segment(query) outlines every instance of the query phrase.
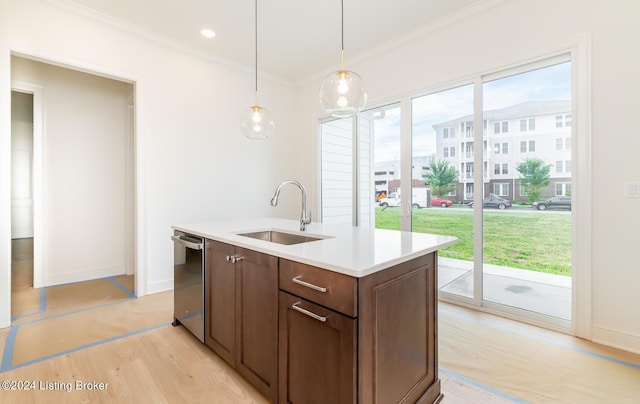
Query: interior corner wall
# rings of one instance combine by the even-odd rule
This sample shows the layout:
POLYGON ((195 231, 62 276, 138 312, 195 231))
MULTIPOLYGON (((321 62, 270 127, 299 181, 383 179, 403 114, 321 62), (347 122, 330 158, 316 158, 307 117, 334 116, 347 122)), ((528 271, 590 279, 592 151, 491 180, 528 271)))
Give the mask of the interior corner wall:
MULTIPOLYGON (((624 196, 625 182, 640 181, 640 161, 635 154, 640 148, 640 121, 637 116, 640 106, 637 90, 640 86, 640 59, 633 50, 640 31, 637 17, 640 13, 640 2, 633 0, 617 0, 610 2, 595 0, 522 0, 487 2, 493 5, 477 13, 443 25, 422 35, 385 47, 354 63, 347 61, 349 69, 356 71, 364 78, 370 98, 369 106, 376 106, 395 101, 402 96, 422 91, 438 91, 473 76, 511 67, 558 51, 586 35, 591 38, 590 72, 591 104, 591 208, 591 246, 576 252, 582 257, 589 257, 591 262, 591 316, 592 339, 597 342, 640 353, 640 310, 636 310, 639 304, 640 267, 635 256, 637 245, 637 226, 640 221, 640 198, 629 198, 624 196)), ((317 103, 317 84, 323 77, 318 76, 301 85, 298 102, 302 116, 323 117, 317 103)), ((317 133, 315 122, 302 122, 301 133, 317 133)))
MULTIPOLYGON (((25 55, 56 64, 134 83, 135 88, 136 252, 136 292, 140 295, 168 290, 173 288, 173 246, 170 238, 172 225, 217 220, 271 216, 298 217, 299 197, 277 208, 270 207, 269 200, 280 180, 295 176, 297 159, 292 162, 287 157, 299 153, 300 140, 291 111, 295 103, 293 86, 267 78, 261 79, 261 100, 269 108, 277 122, 276 133, 272 138, 262 141, 249 140, 242 135, 239 123, 240 112, 254 100, 253 70, 228 63, 210 60, 110 24, 101 19, 38 0, 11 0, 0 2, 0 116, 8 116, 10 109, 10 54, 25 55)), ((9 326, 10 318, 5 309, 10 306, 10 236, 1 231, 0 240, 0 327, 9 326)), ((10 166, 0 162, 0 195, 10 194, 10 166)), ((0 145, 10 145, 10 126, 0 119, 0 145)), ((10 224, 10 212, 5 212, 8 203, 0 209, 0 225, 10 224)))
POLYGON ((40 287, 125 274, 126 235, 133 224, 126 221, 130 181, 125 177, 132 162, 128 161, 131 142, 126 129, 128 100, 134 88, 131 84, 13 56, 11 65, 12 79, 41 86, 43 91, 44 129, 42 159, 42 230, 41 239, 42 285, 33 285, 40 287))

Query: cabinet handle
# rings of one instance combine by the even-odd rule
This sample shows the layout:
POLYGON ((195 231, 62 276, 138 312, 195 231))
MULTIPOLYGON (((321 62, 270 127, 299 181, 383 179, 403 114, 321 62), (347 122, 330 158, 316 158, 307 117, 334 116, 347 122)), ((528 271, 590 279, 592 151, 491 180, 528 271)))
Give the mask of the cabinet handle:
POLYGON ((243 260, 245 258, 241 256, 231 256, 227 255, 225 258, 227 262, 235 263, 243 260))
POLYGON ((327 292, 327 288, 318 286, 310 283, 308 283, 299 279, 302 276, 299 276, 292 278, 292 281, 297 284, 325 293, 327 292))
POLYGON ((302 302, 297 302, 292 305, 293 309, 313 318, 322 322, 326 322, 326 321, 328 317, 324 317, 302 308, 298 305, 302 302))

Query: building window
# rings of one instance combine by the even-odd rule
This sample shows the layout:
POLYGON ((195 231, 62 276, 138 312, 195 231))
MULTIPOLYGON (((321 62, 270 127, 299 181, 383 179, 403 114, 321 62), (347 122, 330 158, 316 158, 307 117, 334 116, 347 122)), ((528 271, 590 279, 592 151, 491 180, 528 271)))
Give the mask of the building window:
POLYGON ((556 128, 559 128, 563 126, 563 119, 562 115, 557 115, 556 118, 556 128))
POLYGON ((508 128, 508 122, 506 121, 504 122, 502 122, 502 131, 503 133, 507 133, 509 131, 508 128))
POLYGON ((502 174, 508 174, 508 163, 503 163, 502 166, 502 174))
POLYGON ((565 160, 565 171, 566 173, 570 173, 572 169, 571 162, 571 160, 567 160, 566 162, 565 160))
POLYGON ((556 173, 562 173, 563 171, 563 161, 556 161, 555 168, 556 173))
POLYGON ((526 153, 527 151, 527 142, 525 141, 521 141, 520 144, 520 152, 522 153, 526 153))
POLYGON ((503 142, 502 145, 502 154, 508 154, 509 152, 509 143, 507 142, 503 142))
POLYGON ((456 150, 455 146, 451 146, 449 149, 450 157, 455 157, 456 155, 455 149, 456 150))
POLYGON ((500 173, 500 164, 498 163, 496 164, 494 164, 494 173, 495 175, 499 175, 500 173))
POLYGON ((526 119, 522 119, 521 121, 520 119, 520 131, 526 131, 527 129, 527 123, 526 119))
POLYGON ((571 127, 572 125, 572 116, 571 114, 567 114, 566 116, 565 114, 565 126, 567 127, 571 127))
POLYGON ((451 127, 450 129, 449 127, 449 137, 451 138, 455 138, 456 132, 455 127, 451 127))
POLYGON ((444 158, 448 158, 449 156, 449 149, 448 147, 444 147, 443 150, 443 156, 444 158))
POLYGON ((563 138, 556 138, 556 151, 559 151, 563 150, 564 147, 563 142, 563 138))
POLYGON ((529 124, 529 131, 531 131, 535 130, 535 119, 533 118, 531 118, 528 120, 529 124))
POLYGON ((536 149, 535 140, 530 140, 529 143, 529 150, 527 151, 531 152, 534 152, 536 149))
POLYGON ((500 133, 500 124, 499 122, 495 122, 494 125, 494 133, 500 133))
POLYGON ((556 183, 555 186, 555 196, 570 196, 571 194, 571 183, 556 183))
POLYGON ((565 137, 565 149, 567 150, 571 150, 572 146, 572 141, 571 137, 567 137, 566 139, 565 137))
POLYGON ((502 196, 509 196, 510 186, 510 184, 506 183, 494 183, 493 186, 493 192, 495 195, 502 196))
POLYGON ((447 139, 448 137, 449 139, 449 128, 444 128, 443 131, 443 138, 447 139))

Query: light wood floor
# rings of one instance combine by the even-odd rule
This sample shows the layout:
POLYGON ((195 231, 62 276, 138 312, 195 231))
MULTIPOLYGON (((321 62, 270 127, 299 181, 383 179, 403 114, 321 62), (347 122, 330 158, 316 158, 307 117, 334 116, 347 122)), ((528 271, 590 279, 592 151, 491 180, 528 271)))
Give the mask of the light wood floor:
MULTIPOLYGON (((0 351, 2 355, 0 381, 10 381, 17 390, 0 389, 0 403, 142 403, 265 403, 265 399, 220 358, 182 327, 171 327, 173 292, 165 292, 138 298, 117 291, 112 282, 78 284, 61 292, 49 287, 44 294, 27 287, 16 288, 16 301, 30 302, 34 294, 46 301, 46 307, 30 305, 27 310, 16 309, 20 314, 11 328, 0 329, 0 351), (75 292, 76 296, 70 300, 68 295, 75 292)), ((640 356, 600 346, 568 336, 446 304, 439 304, 439 359, 444 403, 566 402, 571 403, 637 403, 640 396, 640 356)))

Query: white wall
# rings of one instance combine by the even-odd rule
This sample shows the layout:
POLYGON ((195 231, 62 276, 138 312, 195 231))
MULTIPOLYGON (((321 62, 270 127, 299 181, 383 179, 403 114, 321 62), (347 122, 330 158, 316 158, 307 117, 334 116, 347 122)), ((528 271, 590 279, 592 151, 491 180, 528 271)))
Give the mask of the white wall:
MULTIPOLYGON (((640 353, 640 292, 640 265, 635 255, 638 241, 637 228, 640 223, 640 200, 623 197, 623 182, 640 180, 640 160, 636 157, 640 146, 640 120, 636 119, 640 108, 639 87, 640 59, 637 55, 637 40, 640 36, 640 2, 633 0, 617 0, 606 2, 595 0, 519 0, 499 2, 475 15, 441 26, 433 31, 391 47, 381 48, 382 52, 353 63, 346 57, 346 67, 361 74, 366 82, 372 105, 423 89, 431 89, 475 75, 511 66, 555 52, 585 36, 591 36, 591 89, 592 93, 591 158, 591 168, 593 197, 582 205, 592 203, 592 216, 584 218, 591 223, 592 246, 584 246, 577 252, 579 258, 591 258, 592 314, 587 310, 579 314, 590 316, 591 328, 588 333, 595 341, 640 353)), ((317 105, 317 83, 323 78, 319 75, 300 87, 300 116, 322 115, 317 105)), ((302 133, 313 133, 315 129, 313 122, 303 122, 302 133)), ((309 145, 313 147, 315 140, 309 138, 309 145)))
MULTIPOLYGON (((251 141, 242 136, 239 126, 239 113, 253 102, 253 71, 212 62, 102 23, 98 20, 57 8, 38 0, 0 1, 0 116, 10 116, 10 53, 15 52, 134 82, 136 95, 137 240, 137 293, 141 295, 173 288, 173 249, 170 239, 170 225, 242 217, 276 216, 298 218, 300 196, 291 192, 284 194, 278 208, 270 208, 269 201, 277 184, 287 177, 296 177, 295 165, 301 160, 289 156, 298 154, 300 134, 293 135, 295 122, 291 118, 291 106, 295 105, 293 88, 266 78, 260 78, 261 103, 273 113, 276 120, 277 134, 265 141, 251 141)), ((0 245, 0 327, 9 326, 10 254, 10 212, 3 207, 10 206, 10 168, 9 164, 10 121, 0 118, 0 245)))
POLYGON ((127 168, 133 164, 128 158, 132 143, 126 131, 128 102, 134 87, 126 83, 13 56, 11 66, 11 79, 42 86, 44 118, 42 181, 42 229, 41 240, 35 240, 42 246, 41 275, 33 280, 42 282, 33 286, 39 287, 124 274, 127 248, 126 236, 134 225, 126 222, 130 181, 127 168))

